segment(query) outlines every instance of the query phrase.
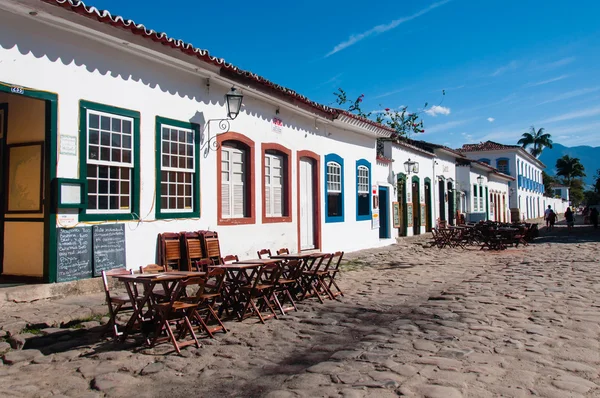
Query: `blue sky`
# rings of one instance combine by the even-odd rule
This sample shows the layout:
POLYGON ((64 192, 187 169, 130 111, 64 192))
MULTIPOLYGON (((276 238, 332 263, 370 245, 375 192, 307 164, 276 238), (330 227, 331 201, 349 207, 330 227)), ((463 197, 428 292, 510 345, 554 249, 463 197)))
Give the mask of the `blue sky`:
POLYGON ((515 142, 532 125, 546 128, 556 142, 568 146, 585 145, 600 146, 600 1, 582 0, 570 3, 556 0, 441 0, 379 1, 371 3, 356 0, 314 1, 201 2, 190 0, 178 0, 175 7, 156 0, 92 0, 85 3, 110 11, 208 50, 214 55, 297 91, 320 103, 334 105, 333 92, 340 86, 354 98, 364 93, 364 110, 369 111, 405 106, 421 112, 426 132, 416 137, 457 148, 464 143, 491 140, 509 144, 515 142), (427 110, 420 109, 426 101, 430 104, 427 110))

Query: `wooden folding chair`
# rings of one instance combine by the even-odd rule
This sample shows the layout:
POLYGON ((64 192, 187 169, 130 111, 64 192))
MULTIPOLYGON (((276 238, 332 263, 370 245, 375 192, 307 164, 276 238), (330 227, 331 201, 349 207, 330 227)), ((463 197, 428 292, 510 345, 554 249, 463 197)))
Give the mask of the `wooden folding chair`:
POLYGON ((111 296, 108 281, 108 276, 121 275, 128 275, 133 274, 133 271, 123 268, 119 269, 115 269, 107 271, 102 271, 101 273, 106 300, 108 306, 110 319, 106 326, 105 334, 107 333, 110 329, 115 339, 122 335, 116 321, 116 317, 120 312, 133 310, 133 308, 130 297, 127 295, 111 296))
POLYGON ((162 257, 161 262, 164 267, 168 270, 173 269, 177 270, 181 270, 182 261, 181 240, 181 234, 177 233, 163 233, 161 235, 162 257))
POLYGON ((219 239, 217 233, 212 231, 199 231, 201 238, 205 255, 209 258, 212 259, 215 264, 219 264, 221 257, 221 253, 219 239))
POLYGON ((341 263, 344 253, 343 251, 339 251, 334 253, 328 267, 325 269, 325 273, 321 274, 320 278, 325 286, 330 295, 334 298, 340 295, 343 297, 344 295, 342 291, 337 284, 335 280, 337 274, 341 272, 340 267, 341 263), (333 293, 332 287, 335 287, 337 291, 333 293))
POLYGON ((256 273, 254 280, 248 285, 240 287, 241 301, 244 305, 238 313, 238 317, 241 322, 247 315, 256 314, 260 320, 264 324, 266 319, 273 317, 277 319, 277 315, 270 301, 272 297, 272 293, 279 277, 280 267, 274 266, 262 266, 256 273), (272 314, 264 317, 262 313, 267 307, 272 314))
POLYGON ((196 232, 186 232, 181 235, 184 241, 185 253, 185 258, 187 261, 188 266, 188 270, 192 270, 192 264, 196 261, 207 258, 207 257, 202 248, 200 233, 196 232))
POLYGON ((221 258, 221 264, 228 264, 239 261, 239 259, 237 255, 226 255, 225 257, 221 258))
POLYGON ((330 298, 332 298, 328 292, 326 286, 324 285, 319 277, 323 272, 323 263, 326 262, 326 264, 332 260, 333 254, 323 254, 313 258, 307 262, 307 265, 305 269, 302 273, 302 290, 301 301, 308 297, 316 296, 322 305, 324 302, 321 297, 321 294, 325 294, 330 298))
POLYGON ((195 345, 199 349, 200 346, 190 320, 193 317, 201 299, 198 297, 186 297, 186 290, 188 286, 197 287, 198 291, 202 291, 205 283, 206 279, 202 277, 194 277, 177 281, 169 302, 156 304, 152 305, 156 315, 156 326, 151 346, 170 340, 179 355, 181 352, 181 348, 191 345, 195 345), (190 333, 191 339, 187 340, 182 340, 190 333), (163 332, 167 335, 162 337, 163 332))
POLYGON ((277 255, 288 254, 290 254, 290 252, 288 248, 282 248, 278 250, 277 251, 277 255))
POLYGON ((190 269, 197 272, 208 272, 209 268, 215 265, 213 261, 214 260, 212 260, 208 258, 202 258, 204 259, 195 260, 193 261, 190 269))
POLYGON ((290 261, 280 263, 281 270, 279 279, 277 281, 273 294, 273 299, 283 316, 287 312, 293 310, 297 311, 297 307, 291 292, 297 285, 301 270, 301 263, 297 260, 288 260, 290 261), (283 306, 288 300, 291 306, 285 307, 283 306))
POLYGON ((203 291, 198 295, 201 299, 200 303, 195 313, 195 317, 197 320, 201 320, 201 324, 208 335, 213 338, 213 333, 220 331, 227 333, 228 331, 214 309, 217 304, 217 301, 221 299, 222 289, 224 285, 225 271, 224 269, 215 266, 209 268, 207 273, 206 280, 203 291), (210 327, 208 326, 211 321, 216 322, 216 326, 210 327), (204 319, 202 319, 201 313, 205 314, 204 319))
POLYGON ((270 258, 272 254, 271 253, 270 249, 262 249, 258 251, 257 252, 258 258, 261 259, 266 258, 270 258), (262 257, 266 255, 267 257, 262 257))

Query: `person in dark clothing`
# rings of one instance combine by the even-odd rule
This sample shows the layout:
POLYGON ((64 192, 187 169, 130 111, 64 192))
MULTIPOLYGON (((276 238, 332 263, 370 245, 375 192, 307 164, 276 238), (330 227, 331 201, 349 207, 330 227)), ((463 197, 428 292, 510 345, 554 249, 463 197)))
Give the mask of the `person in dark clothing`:
POLYGON ((596 207, 592 208, 590 215, 590 220, 596 230, 598 227, 598 225, 599 213, 596 207))
POLYGON ((567 224, 568 229, 569 233, 572 229, 574 225, 574 214, 571 209, 572 208, 568 207, 565 213, 565 220, 567 224))
POLYGON ((551 210, 548 216, 549 225, 550 225, 549 229, 552 230, 554 229, 554 225, 557 217, 555 212, 551 210))

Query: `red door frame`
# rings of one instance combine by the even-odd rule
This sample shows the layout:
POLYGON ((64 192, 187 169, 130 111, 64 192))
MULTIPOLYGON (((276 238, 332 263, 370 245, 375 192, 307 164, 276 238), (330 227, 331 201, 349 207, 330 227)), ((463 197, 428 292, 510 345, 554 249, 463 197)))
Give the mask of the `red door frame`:
POLYGON ((300 164, 301 158, 309 158, 314 161, 313 168, 313 193, 314 217, 313 221, 314 235, 315 249, 321 249, 321 223, 320 176, 320 156, 311 151, 302 150, 297 152, 296 156, 297 158, 297 238, 298 236, 297 247, 299 253, 301 250, 301 225, 300 194, 300 164))

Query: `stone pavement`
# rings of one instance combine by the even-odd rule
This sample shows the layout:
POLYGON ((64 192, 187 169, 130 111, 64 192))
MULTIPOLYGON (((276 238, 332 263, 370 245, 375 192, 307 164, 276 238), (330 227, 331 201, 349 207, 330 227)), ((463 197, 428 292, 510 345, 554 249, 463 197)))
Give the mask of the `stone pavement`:
POLYGON ((300 304, 300 311, 262 325, 251 319, 241 322, 229 322, 230 333, 203 340, 201 349, 188 348, 178 357, 167 344, 149 350, 133 343, 119 344, 100 338, 99 325, 106 311, 101 296, 80 296, 67 299, 20 304, 5 303, 0 309, 3 338, 20 335, 26 349, 8 351, 0 365, 0 383, 6 396, 138 396, 365 397, 407 396, 412 397, 600 397, 600 266, 598 246, 600 232, 579 226, 571 235, 560 224, 553 232, 538 239, 535 244, 499 252, 424 247, 424 238, 406 240, 394 246, 347 255, 341 286, 346 294, 341 300, 322 305, 312 300, 300 304))

